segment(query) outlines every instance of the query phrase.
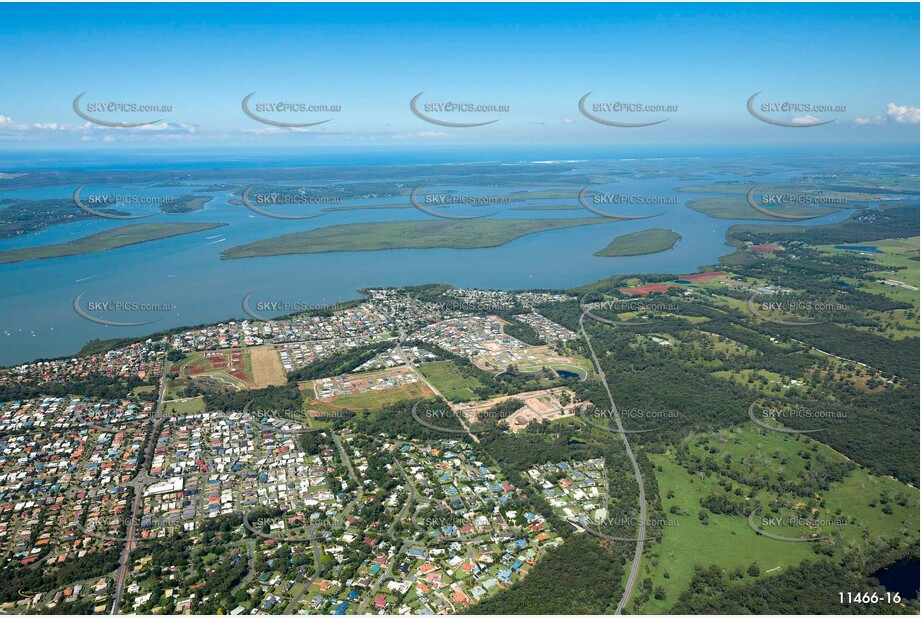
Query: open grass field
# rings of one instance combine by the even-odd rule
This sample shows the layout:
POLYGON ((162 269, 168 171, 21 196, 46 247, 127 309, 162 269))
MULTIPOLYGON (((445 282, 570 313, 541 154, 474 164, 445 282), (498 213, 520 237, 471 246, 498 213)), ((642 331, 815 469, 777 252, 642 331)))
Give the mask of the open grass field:
MULTIPOLYGON (((921 269, 919 269, 919 237, 900 239, 890 239, 865 243, 859 243, 852 246, 873 246, 884 253, 868 253, 862 254, 880 266, 880 270, 873 273, 878 279, 896 281, 917 288, 921 287, 921 269)), ((916 309, 919 305, 919 291, 875 281, 869 282, 845 278, 845 282, 861 286, 864 291, 880 294, 900 301, 913 303, 916 309)), ((826 252, 840 254, 853 252, 836 248, 832 245, 820 245, 818 249, 826 252)))
POLYGON ((225 250, 221 259, 228 259, 292 254, 407 249, 447 248, 461 249, 497 247, 529 234, 610 222, 599 217, 561 219, 435 220, 421 220, 342 224, 265 239, 225 250))
POLYGON ((332 426, 332 421, 342 416, 344 411, 342 408, 335 406, 313 399, 314 393, 311 381, 299 384, 306 400, 304 405, 305 413, 309 426, 313 428, 327 428, 332 426))
POLYGON ((598 251, 593 255, 601 257, 613 257, 643 255, 661 252, 672 248, 682 237, 674 231, 660 228, 653 228, 615 237, 604 249, 598 251))
MULTIPOLYGON (((580 355, 576 355, 569 357, 560 355, 552 346, 546 345, 528 347, 525 359, 517 364, 518 369, 523 372, 530 372, 539 371, 544 367, 577 373, 581 380, 593 370, 592 361, 580 355)), ((497 367, 490 365, 488 369, 503 371, 507 368, 503 366, 497 367)))
MULTIPOLYGON (((652 578, 654 587, 662 586, 666 592, 666 599, 649 598, 642 613, 664 613, 687 586, 696 565, 717 564, 730 571, 738 567, 744 570, 755 560, 759 563, 762 578, 777 573, 806 559, 815 559, 814 542, 791 543, 760 536, 749 527, 746 515, 714 513, 704 509, 700 501, 713 494, 724 493, 727 484, 742 491, 729 494, 739 498, 753 493, 762 505, 769 505, 776 499, 789 504, 778 512, 786 516, 807 503, 814 505, 807 516, 819 520, 837 520, 847 522, 810 529, 810 533, 833 537, 831 552, 841 555, 845 546, 856 547, 884 543, 886 538, 919 534, 919 491, 888 477, 873 476, 858 466, 847 472, 843 479, 818 492, 811 498, 777 494, 766 488, 775 483, 805 478, 830 466, 845 465, 846 458, 811 438, 761 430, 748 423, 734 430, 696 436, 689 443, 691 453, 715 465, 711 474, 692 474, 678 462, 673 451, 648 455, 656 470, 656 481, 669 524, 663 528, 662 540, 644 560, 643 570, 652 578), (705 524, 698 515, 702 510, 707 513, 705 524)), ((778 525, 768 529, 771 533, 794 538, 804 535, 805 528, 778 525)), ((739 582, 752 580, 746 573, 739 582)))
POLYGON ((88 236, 64 243, 24 248, 5 251, 0 251, 0 264, 32 260, 48 259, 78 255, 115 249, 130 245, 153 241, 180 235, 204 231, 226 225, 222 223, 140 223, 127 225, 88 236))
POLYGON ((278 352, 271 346, 259 346, 248 348, 255 388, 264 388, 268 386, 279 386, 287 383, 286 373, 280 359, 278 352))
POLYGON ((840 483, 834 485, 831 490, 824 494, 828 510, 833 512, 839 509, 857 520, 858 527, 851 526, 844 529, 845 536, 856 538, 866 529, 872 539, 878 536, 892 537, 900 535, 905 531, 916 534, 919 529, 918 511, 919 507, 918 491, 907 486, 892 478, 873 475, 861 468, 853 471, 840 483), (885 513, 882 496, 888 496, 887 500, 893 511, 892 515, 885 513), (898 496, 907 497, 908 507, 890 501, 898 496))
POLYGON ((779 374, 766 370, 759 369, 755 370, 747 369, 743 369, 735 372, 725 370, 713 372, 712 375, 727 379, 731 379, 740 384, 747 385, 756 390, 763 390, 765 381, 768 386, 776 384, 784 384, 790 381, 779 374))
POLYGON ((478 380, 462 375, 456 365, 451 361, 437 361, 422 364, 419 368, 421 372, 443 396, 452 402, 461 402, 476 399, 472 389, 483 385, 478 380))
POLYGON ((356 389, 367 388, 369 383, 376 384, 377 388, 344 394, 336 394, 332 396, 322 396, 323 381, 308 381, 297 383, 307 403, 306 407, 308 414, 314 413, 318 416, 333 416, 344 410, 357 411, 366 410, 373 411, 409 399, 419 399, 432 396, 432 390, 422 381, 399 383, 408 376, 413 377, 410 371, 405 367, 395 367, 382 370, 348 374, 348 382, 356 389))
POLYGON ((369 391, 361 393, 337 396, 326 401, 327 404, 351 410, 376 410, 406 399, 421 399, 431 396, 432 392, 422 381, 414 383, 375 391, 369 391))
MULTIPOLYGON (((652 578, 654 587, 661 586, 666 590, 666 599, 658 600, 652 596, 643 608, 643 613, 666 613, 689 584, 694 574, 694 566, 717 564, 730 571, 736 568, 744 570, 754 562, 758 562, 763 575, 769 570, 794 566, 803 560, 816 557, 808 543, 785 543, 757 535, 749 528, 745 517, 710 514, 706 526, 699 519, 700 501, 718 488, 715 478, 699 478, 671 461, 667 455, 649 455, 650 460, 657 467, 656 479, 666 514, 673 507, 677 507, 683 514, 667 514, 667 520, 675 523, 664 528, 662 542, 653 549, 658 564, 654 565, 648 556, 644 558, 643 570, 652 578)), ((747 574, 741 582, 753 580, 747 574)))
POLYGON ((198 413, 206 411, 206 405, 202 397, 186 398, 169 401, 164 401, 163 410, 166 415, 184 415, 198 413))

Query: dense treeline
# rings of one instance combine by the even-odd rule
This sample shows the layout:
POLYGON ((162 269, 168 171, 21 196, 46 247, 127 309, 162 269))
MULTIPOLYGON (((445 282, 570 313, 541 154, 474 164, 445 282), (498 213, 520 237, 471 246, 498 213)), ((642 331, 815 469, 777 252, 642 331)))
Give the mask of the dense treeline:
POLYGON ((401 436, 409 439, 426 440, 435 440, 449 438, 461 440, 469 440, 469 436, 465 433, 458 417, 452 413, 448 404, 441 399, 431 399, 411 401, 401 401, 370 414, 361 417, 360 425, 363 432, 370 435, 384 434, 390 436, 401 436), (441 427, 454 431, 443 431, 425 426, 413 417, 412 412, 416 406, 416 414, 423 422, 436 427, 441 427))
POLYGON ((529 345, 539 346, 546 344, 531 326, 521 322, 510 316, 502 316, 507 323, 504 327, 504 333, 521 341, 529 345))
POLYGON ((319 455, 325 449, 330 447, 330 442, 328 438, 323 435, 318 431, 310 431, 298 434, 297 441, 300 449, 308 455, 319 455))
POLYGON ((732 576, 716 565, 706 568, 698 567, 688 589, 679 598, 671 612, 679 614, 771 614, 790 615, 859 614, 918 614, 918 601, 914 600, 901 606, 884 603, 871 604, 841 603, 839 593, 878 592, 885 598, 885 590, 870 579, 827 561, 804 562, 797 567, 785 570, 779 574, 754 581, 734 581, 732 576))
MULTIPOLYGON (((136 377, 117 378, 104 376, 90 376, 77 380, 70 380, 66 382, 38 382, 25 384, 11 383, 0 385, 0 401, 10 401, 41 397, 65 397, 69 395, 76 395, 101 399, 119 399, 128 397, 136 387, 151 384, 136 377)), ((156 390, 151 393, 139 393, 136 397, 143 401, 156 401, 157 394, 156 390)))
POLYGON ((836 224, 817 226, 764 226, 747 224, 731 226, 727 231, 727 237, 732 241, 745 241, 757 244, 776 242, 785 242, 793 240, 816 245, 842 243, 852 243, 867 242, 892 238, 905 238, 919 235, 918 205, 884 204, 875 208, 855 212, 846 220, 836 224))
POLYGON ((146 338, 120 338, 104 339, 94 338, 86 342, 76 356, 87 356, 107 352, 122 347, 130 345, 137 342, 146 340, 146 338))
MULTIPOLYGON (((813 436, 878 474, 888 474, 917 486, 918 432, 917 411, 919 407, 917 339, 892 340, 873 333, 829 323, 806 328, 759 322, 746 311, 719 308, 665 294, 653 299, 676 305, 678 317, 656 319, 639 326, 611 327, 586 318, 584 322, 607 375, 618 406, 654 416, 670 410, 674 415, 623 421, 628 429, 654 428, 658 431, 636 435, 635 440, 651 449, 694 431, 703 431, 748 422, 747 407, 757 401, 833 414, 835 419, 793 418, 784 422, 795 429, 824 429, 813 436), (767 371, 799 380, 800 388, 788 389, 751 377, 746 384, 712 374, 721 370, 737 375, 744 370, 767 371), (862 361, 883 372, 844 363, 845 371, 832 371, 832 358, 806 354, 811 345, 842 357, 862 361), (676 346, 645 345, 639 341, 640 335, 664 332, 680 341, 676 346), (742 345, 743 351, 730 353, 714 351, 710 332, 742 345), (868 388, 860 388, 848 381, 848 376, 866 377, 868 388), (708 321, 695 324, 683 317, 706 317, 708 321)), ((566 303, 544 309, 544 315, 577 330, 581 311, 576 303, 566 303)), ((597 380, 573 385, 577 392, 603 411, 611 405, 597 380)), ((860 294, 838 299, 852 311, 881 308, 860 294)), ((811 278, 796 279, 796 285, 813 292, 824 288, 811 267, 811 278)), ((783 270, 779 265, 774 275, 759 265, 757 271, 743 272, 776 281, 783 270)), ((751 293, 727 291, 726 295, 746 301, 751 293)), ((618 296, 618 291, 597 285, 595 291, 618 296)), ((598 308, 594 313, 605 318, 616 318, 613 313, 598 308)), ((611 279, 612 286, 624 283, 620 279, 611 279)), ((602 297, 594 293, 589 300, 602 297)))
POLYGON ((32 593, 47 592, 74 582, 101 576, 109 573, 117 569, 121 549, 119 545, 108 549, 91 552, 81 557, 75 558, 53 568, 39 566, 26 568, 6 568, 1 571, 4 575, 0 579, 0 603, 13 602, 22 599, 20 591, 27 591, 32 593))
POLYGON ((204 400, 208 410, 242 411, 249 404, 249 412, 256 417, 271 416, 278 418, 292 418, 296 420, 302 420, 303 410, 303 396, 295 383, 281 386, 272 386, 262 389, 244 390, 240 391, 232 390, 224 390, 209 392, 204 395, 204 400))
POLYGON ((541 559, 526 578, 495 596, 472 606, 466 612, 472 614, 592 614, 613 613, 622 595, 623 587, 621 582, 624 572, 624 547, 617 548, 617 552, 608 551, 596 541, 583 535, 572 537, 560 547, 554 549, 541 559))
POLYGON ((289 381, 302 381, 335 376, 347 373, 371 359, 379 353, 391 349, 395 342, 384 342, 368 346, 343 350, 319 359, 288 374, 289 381))

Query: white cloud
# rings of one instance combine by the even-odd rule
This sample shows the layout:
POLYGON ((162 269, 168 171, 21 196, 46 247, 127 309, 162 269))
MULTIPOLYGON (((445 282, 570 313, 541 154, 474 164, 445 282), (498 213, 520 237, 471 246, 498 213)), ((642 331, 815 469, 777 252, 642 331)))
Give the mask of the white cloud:
POLYGON ((178 132, 195 133, 197 129, 197 125, 185 123, 161 122, 139 126, 129 129, 143 132, 146 131, 167 131, 178 132))
POLYGON ((564 118, 563 121, 564 124, 570 124, 574 123, 574 120, 570 118, 564 118))
POLYGON ((8 116, 0 115, 0 139, 9 140, 39 140, 51 133, 76 135, 83 141, 99 141, 110 142, 122 140, 135 141, 146 137, 150 139, 181 139, 197 134, 198 126, 193 124, 164 122, 132 128, 116 128, 103 126, 88 122, 73 125, 54 122, 38 122, 30 124, 18 122, 8 116))
POLYGON ((877 115, 872 118, 867 118, 859 117, 854 120, 855 124, 859 126, 870 125, 876 125, 883 124, 884 120, 882 116, 877 115))
POLYGON ((905 105, 900 105, 890 102, 887 106, 887 115, 889 119, 898 123, 919 124, 919 115, 921 115, 919 108, 905 105))
POLYGON ((804 116, 802 117, 793 117, 791 120, 792 123, 799 124, 812 124, 820 122, 822 120, 813 116, 804 116))

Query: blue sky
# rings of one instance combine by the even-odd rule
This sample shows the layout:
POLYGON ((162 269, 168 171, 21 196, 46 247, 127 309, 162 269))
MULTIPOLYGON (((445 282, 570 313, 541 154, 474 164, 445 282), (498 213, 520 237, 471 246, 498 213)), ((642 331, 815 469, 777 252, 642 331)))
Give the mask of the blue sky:
POLYGON ((4 5, 0 31, 0 56, 4 61, 4 87, 0 93, 0 143, 9 148, 239 146, 244 147, 317 145, 612 144, 909 144, 919 141, 919 8, 917 4, 485 4, 404 4, 4 5), (97 113, 93 117, 116 121, 146 121, 162 117, 164 122, 136 129, 108 128, 83 121, 72 109, 73 98, 85 91, 83 103, 115 101, 172 106, 169 113, 97 113), (410 98, 424 90, 420 104, 446 101, 509 106, 506 113, 428 115, 437 119, 465 122, 501 119, 487 126, 456 129, 422 121, 409 111, 410 98), (341 106, 339 113, 262 113, 269 119, 298 122, 333 119, 326 124, 304 129, 279 128, 250 119, 241 111, 241 99, 254 91, 253 103, 280 101, 341 106), (627 122, 668 119, 664 124, 639 128, 610 127, 587 119, 578 109, 579 98, 592 91, 588 104, 622 101, 678 107, 667 113, 598 112, 598 117, 627 122), (835 118, 832 124, 807 128, 778 127, 752 118, 744 105, 759 90, 758 104, 787 101, 847 107, 845 111, 818 113, 766 112, 774 120, 805 123, 835 118))

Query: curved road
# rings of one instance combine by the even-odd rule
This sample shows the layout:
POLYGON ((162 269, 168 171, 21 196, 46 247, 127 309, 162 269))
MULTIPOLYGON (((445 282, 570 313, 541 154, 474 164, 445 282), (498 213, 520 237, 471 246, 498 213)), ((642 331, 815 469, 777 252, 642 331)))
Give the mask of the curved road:
POLYGON ((637 461, 630 445, 606 378, 592 345, 584 325, 585 311, 579 318, 580 329, 588 347, 594 364, 610 402, 614 418, 629 459, 632 465, 638 489, 640 508, 639 526, 636 549, 630 572, 625 588, 623 596, 616 609, 616 614, 621 614, 629 599, 635 586, 638 576, 644 545, 647 511, 644 482, 637 461))

